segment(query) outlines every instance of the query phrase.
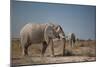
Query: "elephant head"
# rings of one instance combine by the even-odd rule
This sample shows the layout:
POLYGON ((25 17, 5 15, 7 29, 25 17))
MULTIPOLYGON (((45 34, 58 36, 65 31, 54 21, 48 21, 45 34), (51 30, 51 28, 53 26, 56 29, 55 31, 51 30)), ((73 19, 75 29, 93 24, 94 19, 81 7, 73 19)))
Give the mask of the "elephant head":
POLYGON ((56 37, 57 38, 63 41, 64 45, 63 46, 63 55, 65 55, 65 49, 66 41, 65 34, 61 26, 59 25, 55 25, 53 26, 54 32, 54 33, 56 37))
POLYGON ((45 31, 44 36, 47 43, 49 43, 49 40, 52 39, 58 38, 59 39, 63 41, 63 55, 65 55, 65 47, 66 41, 64 32, 61 26, 56 24, 50 23, 49 23, 45 29, 45 31))
POLYGON ((45 29, 46 34, 49 34, 47 36, 53 39, 58 38, 58 39, 62 39, 65 38, 65 35, 61 26, 56 24, 50 23, 49 23, 47 27, 45 29))
POLYGON ((54 31, 56 38, 60 39, 64 39, 65 37, 64 31, 63 30, 61 26, 59 25, 55 25, 54 27, 54 31))

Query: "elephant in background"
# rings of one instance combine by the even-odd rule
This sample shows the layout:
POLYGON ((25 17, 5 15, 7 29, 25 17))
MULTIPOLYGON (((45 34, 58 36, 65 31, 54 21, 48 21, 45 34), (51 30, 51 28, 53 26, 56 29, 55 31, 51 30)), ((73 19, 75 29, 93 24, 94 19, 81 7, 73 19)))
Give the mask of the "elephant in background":
POLYGON ((20 39, 22 48, 22 52, 24 56, 28 55, 28 48, 31 44, 35 44, 40 43, 42 44, 42 47, 41 56, 44 56, 44 54, 48 45, 51 43, 52 43, 51 45, 51 49, 52 55, 50 56, 54 56, 54 48, 53 44, 54 44, 53 41, 53 39, 58 38, 58 39, 62 39, 64 43, 63 54, 64 56, 65 51, 64 53, 65 49, 65 45, 66 41, 64 32, 61 26, 56 24, 51 23, 41 24, 35 24, 29 23, 27 24, 21 29, 20 34, 20 39))
POLYGON ((74 47, 76 41, 76 37, 74 33, 69 33, 68 36, 69 45, 71 45, 71 47, 74 47))

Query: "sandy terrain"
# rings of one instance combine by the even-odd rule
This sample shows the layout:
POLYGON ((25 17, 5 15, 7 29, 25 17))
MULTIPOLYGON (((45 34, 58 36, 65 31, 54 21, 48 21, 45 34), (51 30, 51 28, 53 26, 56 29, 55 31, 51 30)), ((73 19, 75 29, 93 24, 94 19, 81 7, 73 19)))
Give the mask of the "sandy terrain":
POLYGON ((66 45, 65 56, 61 56, 62 54, 63 48, 62 50, 63 44, 63 42, 61 41, 54 41, 54 48, 55 56, 57 57, 50 57, 51 54, 50 45, 48 47, 45 54, 45 57, 40 57, 41 53, 41 46, 43 45, 39 44, 35 44, 30 46, 29 49, 29 55, 25 57, 23 57, 21 51, 22 53, 22 50, 20 46, 20 43, 18 39, 13 39, 11 42, 11 64, 15 66, 18 65, 30 65, 35 64, 33 65, 40 64, 44 64, 59 63, 63 63, 76 62, 95 61, 96 59, 96 42, 94 41, 81 41, 77 42, 75 46, 72 48, 70 46, 67 41, 66 45))
POLYGON ((15 65, 30 65, 34 64, 32 65, 41 64, 47 64, 51 63, 49 64, 54 63, 67 63, 72 62, 70 63, 75 62, 82 62, 95 61, 95 57, 91 57, 81 56, 73 56, 59 57, 34 57, 30 56, 32 57, 29 56, 28 57, 20 58, 13 58, 13 62, 12 60, 14 66, 15 65))

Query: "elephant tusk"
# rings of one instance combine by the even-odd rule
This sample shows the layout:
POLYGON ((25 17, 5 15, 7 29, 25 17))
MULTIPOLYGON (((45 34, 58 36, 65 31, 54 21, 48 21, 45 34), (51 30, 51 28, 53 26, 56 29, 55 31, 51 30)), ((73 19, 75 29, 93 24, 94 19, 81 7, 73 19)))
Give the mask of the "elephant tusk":
POLYGON ((60 38, 62 38, 62 39, 66 37, 61 34, 59 34, 60 38))

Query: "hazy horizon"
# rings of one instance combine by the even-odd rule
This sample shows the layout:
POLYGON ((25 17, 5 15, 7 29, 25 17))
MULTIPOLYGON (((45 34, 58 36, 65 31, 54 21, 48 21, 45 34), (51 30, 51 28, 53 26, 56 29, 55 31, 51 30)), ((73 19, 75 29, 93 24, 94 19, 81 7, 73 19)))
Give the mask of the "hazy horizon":
POLYGON ((27 2, 13 1, 11 5, 11 37, 19 37, 19 34, 21 29, 25 24, 30 23, 48 23, 50 22, 61 25, 61 26, 63 29, 66 35, 67 34, 70 32, 71 32, 75 33, 76 37, 78 37, 80 39, 91 39, 95 40, 96 36, 96 26, 95 28, 96 24, 96 6, 92 6, 80 5, 62 4, 55 4, 45 3, 31 2, 27 2))

